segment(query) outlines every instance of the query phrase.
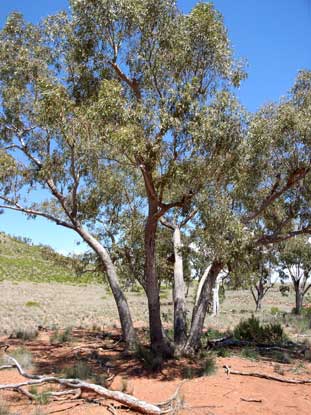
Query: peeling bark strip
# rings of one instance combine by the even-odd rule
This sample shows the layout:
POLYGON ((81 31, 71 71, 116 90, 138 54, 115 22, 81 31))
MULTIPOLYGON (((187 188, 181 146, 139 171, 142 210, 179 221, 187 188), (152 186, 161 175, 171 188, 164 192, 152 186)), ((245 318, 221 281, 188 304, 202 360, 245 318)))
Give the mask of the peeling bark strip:
POLYGON ((45 376, 33 375, 25 372, 18 362, 13 357, 7 357, 12 363, 12 367, 16 367, 20 375, 30 380, 14 384, 0 385, 0 390, 17 390, 22 393, 21 388, 33 385, 40 385, 48 383, 55 383, 64 386, 77 389, 94 392, 103 397, 114 400, 140 413, 150 415, 159 415, 163 413, 162 409, 157 406, 138 399, 125 393, 118 391, 112 391, 102 386, 90 383, 77 379, 71 379, 59 378, 52 376, 45 376))

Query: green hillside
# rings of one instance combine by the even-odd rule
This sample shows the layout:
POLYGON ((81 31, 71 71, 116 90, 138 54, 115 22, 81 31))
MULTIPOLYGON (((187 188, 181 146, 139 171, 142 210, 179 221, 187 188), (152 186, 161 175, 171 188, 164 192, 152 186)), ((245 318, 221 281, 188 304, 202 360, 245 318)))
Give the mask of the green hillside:
POLYGON ((51 247, 40 245, 34 245, 26 238, 12 237, 0 231, 0 280, 30 281, 41 282, 64 282, 77 284, 93 282, 97 282, 99 279, 91 274, 84 274, 81 276, 77 276, 72 258, 58 254, 51 247))

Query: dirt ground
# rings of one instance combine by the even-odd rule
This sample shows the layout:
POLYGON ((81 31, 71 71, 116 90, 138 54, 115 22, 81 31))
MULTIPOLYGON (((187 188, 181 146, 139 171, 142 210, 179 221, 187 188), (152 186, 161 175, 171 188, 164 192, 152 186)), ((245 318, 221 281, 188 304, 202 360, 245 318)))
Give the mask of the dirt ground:
MULTIPOLYGON (((271 415, 311 415, 311 384, 295 385, 251 377, 244 377, 226 373, 222 366, 227 365, 234 370, 259 372, 285 378, 304 379, 311 379, 311 362, 295 360, 288 364, 278 364, 269 360, 248 360, 236 355, 228 357, 217 358, 217 370, 213 375, 183 380, 182 376, 183 370, 189 364, 193 366, 200 365, 198 361, 173 360, 164 364, 160 372, 153 374, 147 371, 136 358, 125 353, 122 345, 119 341, 119 332, 115 329, 102 335, 94 331, 74 330, 71 342, 51 345, 50 339, 51 331, 41 331, 37 339, 25 342, 5 337, 0 338, 0 343, 10 344, 8 354, 21 347, 32 353, 34 362, 33 372, 41 374, 61 373, 64 368, 74 365, 81 361, 88 362, 98 375, 108 370, 110 376, 114 376, 109 386, 111 389, 122 390, 144 400, 154 403, 164 401, 172 396, 180 384, 184 382, 179 392, 184 405, 178 414, 205 415, 248 415, 252 414, 271 415)), ((30 403, 28 399, 15 392, 0 392, 0 398, 8 403, 12 414, 25 415, 44 415, 51 414, 78 415, 104 415, 113 413, 120 415, 132 413, 114 403, 114 409, 107 410, 109 403, 105 400, 95 403, 94 396, 85 393, 82 400, 70 400, 54 402, 39 406, 30 403)), ((24 380, 14 369, 0 371, 0 384, 14 383, 24 380)))

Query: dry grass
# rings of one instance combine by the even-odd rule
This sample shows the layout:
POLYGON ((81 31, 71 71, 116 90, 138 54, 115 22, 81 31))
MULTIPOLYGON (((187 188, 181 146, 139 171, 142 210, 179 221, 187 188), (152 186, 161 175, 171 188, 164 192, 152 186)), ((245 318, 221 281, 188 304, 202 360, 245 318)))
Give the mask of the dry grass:
MULTIPOLYGON (((9 335, 18 330, 35 330, 39 326, 53 329, 71 327, 91 329, 95 327, 97 331, 106 326, 119 326, 117 310, 112 296, 103 285, 72 286, 67 284, 46 283, 16 282, 2 281, 0 285, 1 296, 0 311, 0 335, 9 335), (39 305, 35 307, 28 307, 29 303, 39 305)), ((311 340, 311 331, 307 320, 298 318, 289 314, 294 305, 294 296, 292 291, 288 297, 283 297, 276 287, 267 294, 263 306, 263 310, 255 315, 265 323, 273 321, 283 322, 287 333, 292 337, 303 337, 311 340)), ((254 303, 249 291, 242 290, 236 291, 227 291, 225 299, 221 306, 221 314, 216 318, 210 315, 206 316, 206 326, 221 331, 231 330, 240 320, 250 317, 254 311, 254 303)), ((134 320, 142 325, 147 324, 148 319, 146 298, 141 293, 127 293, 134 320)), ((172 303, 170 294, 161 299, 163 320, 168 327, 172 320, 172 303)), ((193 298, 192 295, 188 300, 189 318, 192 306, 193 298)))

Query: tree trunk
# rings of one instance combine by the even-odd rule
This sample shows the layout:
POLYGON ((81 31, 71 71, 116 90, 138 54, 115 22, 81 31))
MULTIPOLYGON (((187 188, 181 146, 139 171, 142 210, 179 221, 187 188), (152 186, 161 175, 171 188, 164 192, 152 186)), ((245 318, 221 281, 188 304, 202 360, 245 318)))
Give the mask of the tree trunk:
POLYGON ((155 250, 157 226, 157 220, 154 219, 154 216, 157 212, 157 206, 152 203, 152 201, 149 201, 149 213, 145 227, 145 235, 144 239, 145 247, 145 263, 144 276, 146 288, 146 291, 148 302, 150 337, 151 345, 152 349, 159 354, 166 355, 170 354, 170 350, 163 334, 160 312, 159 283, 156 270, 156 259, 155 250))
POLYGON ((211 291, 215 284, 216 279, 222 268, 222 264, 218 261, 214 261, 211 266, 208 273, 203 285, 197 302, 193 310, 192 322, 189 336, 186 344, 184 349, 187 353, 191 353, 196 350, 200 347, 200 341, 203 329, 205 316, 207 311, 208 304, 211 300, 211 291))
POLYGON ((177 346, 184 345, 187 336, 186 321, 185 296, 185 287, 183 273, 183 260, 181 252, 182 245, 181 240, 181 234, 180 229, 177 225, 174 230, 173 236, 174 254, 175 259, 174 262, 174 288, 173 292, 174 308, 174 341, 177 346))
POLYGON ((255 311, 257 312, 261 310, 262 308, 262 301, 263 297, 259 295, 258 296, 256 300, 256 309, 255 311))
POLYGON ((300 315, 302 310, 304 293, 303 292, 300 287, 300 286, 299 282, 298 284, 295 284, 295 313, 296 315, 300 315))
POLYGON ((218 315, 220 310, 219 295, 219 289, 220 281, 218 276, 216 279, 214 288, 212 288, 213 296, 213 316, 217 316, 218 315))
POLYGON ((120 287, 116 270, 108 252, 89 232, 84 229, 80 227, 76 230, 83 239, 96 253, 99 256, 105 267, 108 277, 109 284, 113 294, 117 307, 122 329, 122 335, 124 340, 127 344, 130 349, 134 349, 137 345, 137 339, 131 316, 130 310, 125 296, 123 292, 120 287))

